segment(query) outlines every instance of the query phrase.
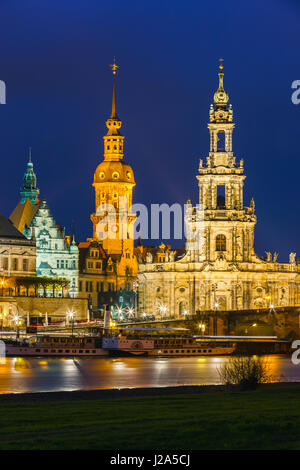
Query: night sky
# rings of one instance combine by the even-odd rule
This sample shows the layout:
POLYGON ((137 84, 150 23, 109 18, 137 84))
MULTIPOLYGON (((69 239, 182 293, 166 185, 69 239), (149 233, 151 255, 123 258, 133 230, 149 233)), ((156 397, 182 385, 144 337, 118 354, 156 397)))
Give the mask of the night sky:
POLYGON ((32 157, 41 195, 46 197, 55 219, 71 232, 72 218, 75 222, 77 240, 84 240, 92 235, 90 215, 94 208, 93 174, 103 155, 103 136, 106 132, 105 120, 110 116, 112 77, 109 67, 115 55, 120 68, 117 80, 117 111, 123 122, 122 130, 125 137, 125 159, 133 167, 137 184, 134 193, 134 202, 151 203, 184 203, 189 196, 195 204, 198 197, 196 177, 199 159, 208 156, 209 136, 207 127, 209 107, 218 84, 218 58, 224 57, 224 84, 233 106, 235 128, 233 142, 235 155, 244 160, 246 178, 244 195, 246 205, 254 196, 258 221, 256 229, 256 252, 261 255, 267 250, 279 252, 279 261, 287 261, 290 250, 300 252, 299 229, 300 107, 291 103, 291 83, 300 78, 299 34, 300 30, 300 6, 298 1, 258 0, 217 0, 208 2, 181 0, 71 0, 0 0, 1 30, 0 79, 7 83, 7 104, 0 106, 1 212, 8 217, 19 200, 19 191, 28 158, 28 147, 32 146, 32 157))

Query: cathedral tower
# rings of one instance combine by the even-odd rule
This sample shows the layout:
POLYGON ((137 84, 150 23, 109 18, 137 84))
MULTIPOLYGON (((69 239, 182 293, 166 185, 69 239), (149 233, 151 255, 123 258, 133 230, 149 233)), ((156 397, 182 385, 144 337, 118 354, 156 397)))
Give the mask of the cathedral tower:
POLYGON ((219 86, 214 95, 214 103, 210 106, 208 127, 210 135, 210 151, 205 163, 201 158, 197 177, 199 188, 199 203, 203 208, 204 219, 202 224, 204 241, 202 250, 195 255, 199 261, 215 261, 219 259, 230 261, 250 261, 256 256, 254 252, 254 230, 256 219, 254 212, 254 201, 252 200, 249 207, 245 207, 243 201, 244 168, 242 158, 238 163, 233 151, 232 138, 234 127, 232 106, 228 105, 229 97, 224 88, 223 81, 223 64, 219 65, 219 86))
POLYGON ((122 122, 119 118, 116 111, 116 74, 118 66, 115 63, 111 65, 113 76, 112 110, 110 118, 105 122, 108 129, 107 134, 103 137, 104 141, 104 159, 98 166, 94 175, 94 180, 93 185, 95 189, 95 212, 90 216, 93 224, 93 238, 102 241, 104 250, 109 254, 121 254, 129 258, 133 257, 134 244, 133 233, 133 223, 135 219, 135 215, 129 212, 132 204, 132 191, 135 184, 134 175, 131 166, 125 163, 123 149, 124 141, 124 137, 120 132, 122 122), (114 224, 110 228, 111 235, 106 233, 101 226, 103 215, 99 213, 99 208, 106 205, 113 207, 115 211, 114 220, 114 224))

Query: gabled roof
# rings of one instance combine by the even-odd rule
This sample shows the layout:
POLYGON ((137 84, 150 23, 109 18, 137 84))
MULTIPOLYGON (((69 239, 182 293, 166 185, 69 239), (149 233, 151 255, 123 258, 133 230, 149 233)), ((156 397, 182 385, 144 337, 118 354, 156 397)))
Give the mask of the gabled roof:
POLYGON ((39 207, 39 200, 36 204, 32 204, 28 197, 24 203, 20 202, 16 207, 12 213, 9 218, 18 230, 23 233, 25 227, 30 227, 33 219, 39 207))
POLYGON ((0 213, 0 239, 4 239, 2 238, 9 239, 27 241, 26 237, 20 232, 16 228, 11 221, 2 215, 0 213))

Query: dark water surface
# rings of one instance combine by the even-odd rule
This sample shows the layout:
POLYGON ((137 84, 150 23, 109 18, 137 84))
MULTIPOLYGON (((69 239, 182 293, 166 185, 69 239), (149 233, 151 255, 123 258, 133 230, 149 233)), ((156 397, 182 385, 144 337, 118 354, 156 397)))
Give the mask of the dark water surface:
MULTIPOLYGON (((219 383, 217 368, 229 358, 223 357, 195 357, 173 358, 133 358, 17 358, 0 358, 0 393, 9 393, 83 390, 117 388, 157 387, 183 385, 210 385, 219 383)), ((289 356, 272 355, 266 356, 272 376, 273 381, 300 381, 300 365, 293 365, 289 356)))

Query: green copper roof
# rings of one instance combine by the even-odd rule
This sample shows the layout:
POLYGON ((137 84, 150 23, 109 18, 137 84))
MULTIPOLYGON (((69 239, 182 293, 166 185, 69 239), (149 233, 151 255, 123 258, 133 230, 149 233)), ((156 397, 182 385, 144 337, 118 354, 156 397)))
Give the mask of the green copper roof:
POLYGON ((23 186, 20 191, 21 197, 21 202, 23 205, 28 197, 33 205, 37 203, 37 198, 39 193, 39 189, 37 189, 36 184, 37 183, 36 176, 33 170, 33 165, 31 159, 31 150, 30 148, 29 159, 29 160, 27 164, 27 169, 24 175, 23 182, 23 186))

